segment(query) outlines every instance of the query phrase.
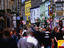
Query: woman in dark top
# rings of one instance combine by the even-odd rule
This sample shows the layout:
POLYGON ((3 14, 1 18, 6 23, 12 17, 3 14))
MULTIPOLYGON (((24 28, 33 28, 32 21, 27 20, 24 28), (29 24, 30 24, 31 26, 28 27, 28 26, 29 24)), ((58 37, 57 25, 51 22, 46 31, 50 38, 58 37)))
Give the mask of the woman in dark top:
POLYGON ((2 39, 3 40, 2 38, 3 34, 4 33, 0 32, 0 48, 4 47, 3 46, 2 43, 3 45, 2 41, 3 43, 2 39))
POLYGON ((57 44, 58 40, 62 39, 61 38, 61 34, 58 28, 56 28, 58 27, 54 28, 54 46, 55 44, 54 48, 57 48, 57 44))

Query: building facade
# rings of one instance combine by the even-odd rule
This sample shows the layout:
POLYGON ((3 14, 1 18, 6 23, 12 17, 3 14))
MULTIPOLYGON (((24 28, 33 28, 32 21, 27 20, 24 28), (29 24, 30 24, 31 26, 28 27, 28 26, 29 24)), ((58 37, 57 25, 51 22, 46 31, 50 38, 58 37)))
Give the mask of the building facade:
POLYGON ((49 18, 50 17, 49 14, 49 8, 48 8, 50 5, 50 1, 48 0, 46 1, 42 1, 41 5, 40 6, 40 13, 41 19, 44 15, 44 17, 49 18))
POLYGON ((10 9, 14 11, 16 11, 16 10, 18 6, 18 1, 19 1, 19 7, 21 3, 21 0, 5 0, 0 0, 0 8, 1 10, 6 9, 4 10, 9 9, 10 9))
MULTIPOLYGON (((19 15, 21 13, 20 10, 21 12, 20 8, 21 0, 0 0, 0 10, 3 10, 5 11, 4 16, 2 16, 4 19, 5 24, 6 28, 8 27, 10 27, 8 28, 13 27, 13 19, 12 19, 14 15, 13 11, 14 12, 18 12, 18 5, 19 7, 19 15), (8 11, 12 10, 11 11, 11 12, 8 11)), ((0 11, 0 12, 1 12, 2 11, 0 11)))
POLYGON ((56 7, 56 16, 64 16, 64 0, 54 0, 56 7))
POLYGON ((26 22, 27 18, 26 20, 27 17, 25 15, 25 6, 26 4, 25 3, 29 1, 31 1, 31 8, 35 8, 36 7, 41 5, 39 4, 43 1, 41 0, 22 0, 21 7, 21 16, 23 16, 23 18, 26 22))

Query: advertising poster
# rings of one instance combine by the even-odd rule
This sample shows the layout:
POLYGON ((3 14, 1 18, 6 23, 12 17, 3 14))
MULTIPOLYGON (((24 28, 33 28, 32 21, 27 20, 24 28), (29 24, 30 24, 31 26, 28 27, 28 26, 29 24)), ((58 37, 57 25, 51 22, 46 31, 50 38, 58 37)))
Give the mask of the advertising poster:
POLYGON ((48 6, 48 15, 51 16, 53 15, 53 10, 49 4, 48 6))
POLYGON ((30 0, 26 2, 25 3, 25 16, 27 16, 27 20, 28 20, 28 16, 30 16, 30 12, 31 4, 31 0, 30 0))
POLYGON ((64 40, 58 40, 58 48, 64 48, 64 40))
POLYGON ((35 23, 37 21, 35 20, 39 18, 40 20, 40 7, 34 7, 36 8, 31 8, 30 12, 31 10, 31 17, 30 15, 31 21, 31 23, 35 23))
POLYGON ((35 18, 34 9, 31 9, 31 13, 30 17, 31 23, 35 23, 35 18))
POLYGON ((40 17, 40 7, 34 9, 35 11, 35 19, 41 18, 40 17))

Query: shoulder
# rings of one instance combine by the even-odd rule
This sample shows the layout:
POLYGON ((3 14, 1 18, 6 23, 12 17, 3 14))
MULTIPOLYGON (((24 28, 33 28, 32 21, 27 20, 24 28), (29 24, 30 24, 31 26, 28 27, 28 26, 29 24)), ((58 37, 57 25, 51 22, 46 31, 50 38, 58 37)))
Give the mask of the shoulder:
POLYGON ((37 39, 34 37, 29 36, 27 39, 27 42, 34 44, 36 46, 38 43, 37 39))

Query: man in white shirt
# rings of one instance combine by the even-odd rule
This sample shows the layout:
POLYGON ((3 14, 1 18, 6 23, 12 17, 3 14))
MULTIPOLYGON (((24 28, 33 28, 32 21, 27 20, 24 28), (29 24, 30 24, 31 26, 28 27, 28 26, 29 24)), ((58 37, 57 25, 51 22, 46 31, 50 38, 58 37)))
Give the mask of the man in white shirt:
POLYGON ((27 34, 27 36, 23 36, 22 39, 21 37, 18 43, 18 48, 39 48, 37 39, 35 39, 34 35, 34 31, 30 29, 26 32, 27 34))

